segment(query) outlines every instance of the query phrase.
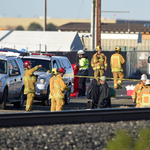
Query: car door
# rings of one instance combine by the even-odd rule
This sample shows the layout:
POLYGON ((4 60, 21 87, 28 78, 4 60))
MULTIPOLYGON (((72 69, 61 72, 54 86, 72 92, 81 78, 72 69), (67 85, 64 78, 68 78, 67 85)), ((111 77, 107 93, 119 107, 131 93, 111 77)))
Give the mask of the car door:
POLYGON ((10 75, 12 72, 14 68, 13 64, 11 60, 9 60, 8 63, 8 70, 9 74, 8 85, 8 99, 10 99, 14 98, 14 96, 15 94, 14 95, 15 89, 14 85, 15 81, 15 77, 10 75))
POLYGON ((17 62, 14 58, 12 61, 14 68, 15 72, 16 71, 20 73, 14 76, 14 82, 15 80, 14 84, 14 88, 15 92, 12 94, 16 94, 13 96, 16 98, 20 96, 20 94, 22 86, 23 79, 22 78, 21 71, 18 64, 17 63, 17 62))

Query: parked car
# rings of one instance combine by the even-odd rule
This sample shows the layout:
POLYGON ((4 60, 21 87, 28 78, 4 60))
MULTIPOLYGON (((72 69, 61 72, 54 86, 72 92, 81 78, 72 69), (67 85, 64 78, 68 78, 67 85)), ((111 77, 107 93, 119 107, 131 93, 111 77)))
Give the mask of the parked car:
POLYGON ((63 78, 64 82, 71 88, 69 89, 71 90, 63 92, 65 93, 65 102, 67 105, 70 101, 70 93, 74 92, 73 91, 74 76, 72 67, 70 62, 67 57, 55 56, 50 55, 52 54, 43 54, 37 53, 33 53, 29 55, 31 56, 20 56, 23 61, 23 62, 28 61, 31 63, 32 63, 32 67, 33 67, 40 64, 42 65, 42 68, 40 68, 36 71, 33 73, 36 75, 38 75, 37 83, 35 83, 36 92, 35 95, 35 99, 37 99, 42 100, 43 104, 43 105, 47 105, 47 106, 51 105, 51 101, 49 98, 50 88, 49 81, 52 76, 51 72, 52 68, 56 68, 59 69, 62 67, 66 69, 66 72, 63 78))
POLYGON ((11 56, 7 56, 3 54, 0 54, 0 109, 5 109, 6 107, 6 103, 9 102, 14 104, 14 107, 18 108, 23 106, 24 101, 23 96, 24 89, 23 76, 24 71, 23 67, 23 63, 20 57, 11 56))

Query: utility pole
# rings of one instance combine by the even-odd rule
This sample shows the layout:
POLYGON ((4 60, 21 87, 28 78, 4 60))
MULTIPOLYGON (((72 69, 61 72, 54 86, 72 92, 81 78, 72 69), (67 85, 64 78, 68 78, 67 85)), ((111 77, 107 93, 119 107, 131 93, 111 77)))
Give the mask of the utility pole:
POLYGON ((47 3, 45 2, 48 0, 44 0, 44 22, 43 31, 46 31, 46 24, 47 26, 46 20, 47 16, 46 18, 47 7, 47 3))
POLYGON ((101 46, 101 0, 97 0, 97 45, 101 46))
POLYGON ((93 23, 93 28, 92 33, 93 31, 92 36, 92 48, 94 51, 95 47, 95 12, 96 8, 95 10, 96 4, 96 0, 93 0, 93 5, 92 3, 93 9, 93 21, 92 19, 93 23))

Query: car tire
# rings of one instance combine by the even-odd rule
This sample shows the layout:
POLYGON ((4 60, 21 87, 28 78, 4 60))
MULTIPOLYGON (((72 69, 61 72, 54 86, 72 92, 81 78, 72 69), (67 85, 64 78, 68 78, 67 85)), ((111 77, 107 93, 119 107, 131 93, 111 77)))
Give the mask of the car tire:
POLYGON ((2 98, 0 100, 0 109, 4 109, 2 110, 6 109, 6 104, 8 97, 8 89, 6 88, 5 87, 2 98))
POLYGON ((45 99, 42 100, 43 105, 46 106, 51 106, 51 99, 49 99, 50 90, 48 86, 47 93, 47 94, 45 98, 45 99))
POLYGON ((22 88, 19 99, 20 101, 14 103, 14 107, 17 108, 22 108, 24 104, 24 89, 22 88))
POLYGON ((68 90, 65 95, 65 103, 67 106, 70 102, 70 90, 68 90))

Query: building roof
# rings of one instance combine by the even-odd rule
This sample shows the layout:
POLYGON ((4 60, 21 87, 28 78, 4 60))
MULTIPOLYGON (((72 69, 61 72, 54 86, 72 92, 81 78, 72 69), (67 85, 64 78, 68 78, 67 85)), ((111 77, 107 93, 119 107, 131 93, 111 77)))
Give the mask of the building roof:
MULTIPOLYGON (((10 48, 14 48, 19 50, 24 49, 28 50, 29 51, 36 51, 41 49, 41 51, 45 51, 45 46, 48 52, 53 51, 63 51, 78 50, 83 49, 83 46, 79 36, 77 32, 69 32, 45 31, 46 32, 40 31, 15 31, 9 32, 9 31, 4 35, 3 33, 3 37, 1 36, 0 47, 4 48, 5 47, 10 48)), ((5 32, 0 30, 0 35, 2 35, 1 32, 5 32)))
MULTIPOLYGON (((132 32, 149 32, 150 34, 150 26, 149 28, 147 23, 146 25, 144 21, 144 23, 140 22, 141 23, 124 22, 125 23, 121 22, 123 23, 101 23, 101 31, 104 32, 129 32, 127 31, 132 32)), ((90 32, 91 26, 91 24, 89 23, 81 23, 72 22, 65 24, 56 28, 59 30, 64 31, 71 31, 86 32, 90 32)))

